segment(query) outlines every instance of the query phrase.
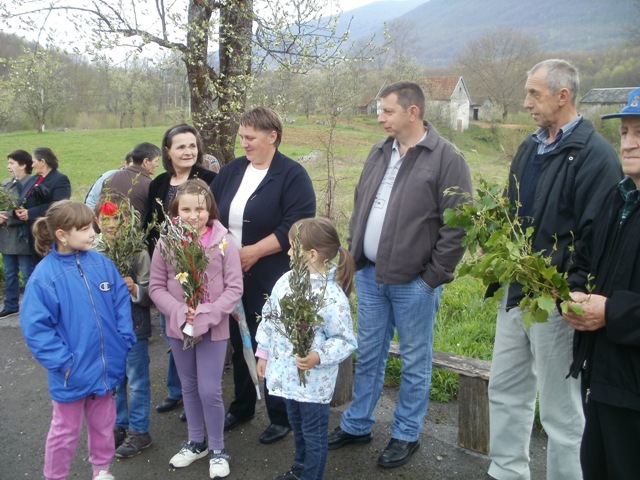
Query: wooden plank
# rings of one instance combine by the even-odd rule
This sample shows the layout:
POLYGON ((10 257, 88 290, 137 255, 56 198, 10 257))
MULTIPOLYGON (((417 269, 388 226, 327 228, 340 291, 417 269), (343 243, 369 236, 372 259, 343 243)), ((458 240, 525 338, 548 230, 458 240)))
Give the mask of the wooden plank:
POLYGON ((353 358, 350 354, 344 361, 340 363, 338 375, 332 399, 330 403, 331 407, 339 406, 350 402, 352 398, 353 384, 354 380, 353 365, 353 358))
POLYGON ((488 455, 489 447, 489 415, 488 392, 488 382, 481 378, 473 378, 460 375, 459 379, 458 402, 458 444, 462 447, 488 455))
MULTIPOLYGON (((489 380, 489 375, 491 362, 471 358, 439 351, 433 349, 433 359, 432 363, 434 367, 453 372, 464 376, 489 380)), ((400 358, 400 347, 398 342, 391 342, 389 351, 389 355, 395 357, 400 358)))

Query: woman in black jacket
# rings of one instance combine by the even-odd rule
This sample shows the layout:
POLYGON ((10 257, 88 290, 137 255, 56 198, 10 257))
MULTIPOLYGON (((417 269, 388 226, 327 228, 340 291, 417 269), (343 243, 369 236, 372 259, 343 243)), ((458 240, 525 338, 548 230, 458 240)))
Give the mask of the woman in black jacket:
POLYGON ((39 147, 34 150, 32 157, 33 161, 33 175, 28 183, 23 186, 24 200, 22 208, 14 210, 14 215, 20 220, 28 222, 29 230, 29 244, 35 263, 39 262, 41 258, 35 251, 31 229, 36 220, 46 214, 51 204, 57 201, 71 198, 71 186, 69 178, 58 171, 59 161, 53 151, 47 147, 39 147))

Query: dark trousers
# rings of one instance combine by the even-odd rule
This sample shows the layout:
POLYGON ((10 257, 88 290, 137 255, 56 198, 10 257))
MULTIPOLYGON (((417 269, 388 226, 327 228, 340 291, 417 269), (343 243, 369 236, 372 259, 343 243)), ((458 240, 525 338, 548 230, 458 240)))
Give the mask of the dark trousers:
POLYGON ((585 405, 586 422, 581 447, 581 463, 584 480, 637 480, 640 476, 640 411, 616 407, 590 399, 585 405))
MULTIPOLYGON (((238 325, 234 319, 230 317, 230 341, 233 348, 232 362, 233 366, 234 388, 235 397, 227 411, 242 420, 251 417, 255 414, 255 406, 257 398, 256 391, 243 355, 242 346, 242 341, 238 325)), ((243 300, 249 330, 254 351, 258 348, 255 339, 257 328, 256 312, 261 312, 265 301, 263 292, 253 292, 245 288, 245 293, 243 300)), ((264 389, 266 406, 271 423, 283 426, 289 426, 285 402, 281 397, 270 395, 265 384, 264 389)))

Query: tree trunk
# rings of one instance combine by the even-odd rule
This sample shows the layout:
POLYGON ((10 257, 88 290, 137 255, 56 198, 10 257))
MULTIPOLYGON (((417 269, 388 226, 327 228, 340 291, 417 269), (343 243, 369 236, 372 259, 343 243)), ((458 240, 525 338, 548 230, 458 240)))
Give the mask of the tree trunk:
POLYGON ((240 114, 245 107, 247 86, 249 81, 251 62, 252 20, 253 0, 232 0, 220 9, 220 19, 219 34, 220 39, 219 62, 219 76, 208 64, 207 52, 208 48, 208 22, 213 11, 199 2, 191 2, 189 16, 190 24, 194 24, 187 36, 187 47, 184 58, 186 64, 191 98, 191 106, 193 122, 200 132, 207 152, 215 156, 224 165, 234 158, 234 149, 238 128, 238 121, 240 114))

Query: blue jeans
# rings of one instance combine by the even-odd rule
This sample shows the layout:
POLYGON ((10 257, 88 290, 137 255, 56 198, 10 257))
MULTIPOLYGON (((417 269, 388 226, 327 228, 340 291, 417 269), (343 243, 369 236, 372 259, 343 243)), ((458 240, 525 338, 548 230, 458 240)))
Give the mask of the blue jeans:
POLYGON ((2 259, 4 267, 5 280, 4 299, 4 309, 11 311, 19 311, 19 297, 20 293, 19 276, 21 270, 25 286, 32 272, 34 267, 31 255, 15 255, 3 254, 2 259))
POLYGON ((395 285, 378 284, 375 280, 375 266, 368 265, 356 273, 356 290, 358 298, 358 343, 353 398, 352 403, 342 416, 341 427, 344 431, 356 435, 368 434, 375 421, 373 413, 382 391, 389 346, 396 328, 398 333, 402 363, 400 388, 392 426, 392 438, 405 441, 417 441, 421 433, 423 418, 428 407, 432 365, 433 328, 443 286, 432 289, 418 276, 408 283, 395 285))
POLYGON ((285 399, 288 418, 294 437, 295 450, 293 466, 302 468, 302 474, 299 480, 322 480, 326 464, 328 445, 328 430, 330 406, 327 404, 300 402, 293 400, 285 399))
MULTIPOLYGON (((182 398, 182 387, 171 349, 168 353, 168 362, 167 369, 166 384, 168 391, 168 398, 178 400, 182 398)), ((168 347, 171 347, 169 339, 166 335, 166 319, 164 314, 160 313, 159 316, 160 323, 163 336, 168 347)))
POLYGON ((126 379, 116 388, 116 426, 144 434, 149 432, 150 422, 150 409, 151 395, 149 366, 148 339, 140 339, 132 346, 127 356, 126 365, 126 379), (129 390, 129 394, 127 399, 127 385, 129 390))

